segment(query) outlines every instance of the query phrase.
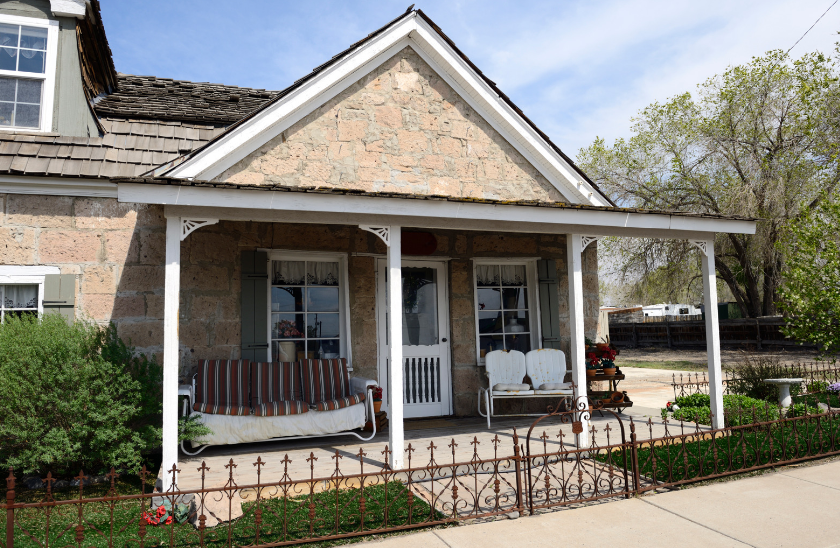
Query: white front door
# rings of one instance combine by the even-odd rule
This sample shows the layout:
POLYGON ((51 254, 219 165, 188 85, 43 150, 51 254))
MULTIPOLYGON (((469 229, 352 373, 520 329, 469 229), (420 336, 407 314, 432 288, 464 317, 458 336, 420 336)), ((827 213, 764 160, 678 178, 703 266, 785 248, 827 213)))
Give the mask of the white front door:
MULTIPOLYGON (((451 373, 449 355, 449 341, 447 284, 445 262, 437 261, 402 261, 403 313, 403 397, 405 418, 451 415, 451 373)), ((380 384, 387 390, 389 375, 388 357, 389 347, 387 332, 387 274, 386 261, 379 259, 377 263, 377 297, 376 301, 378 333, 378 369, 380 384)), ((388 401, 387 394, 383 394, 383 403, 388 401)))

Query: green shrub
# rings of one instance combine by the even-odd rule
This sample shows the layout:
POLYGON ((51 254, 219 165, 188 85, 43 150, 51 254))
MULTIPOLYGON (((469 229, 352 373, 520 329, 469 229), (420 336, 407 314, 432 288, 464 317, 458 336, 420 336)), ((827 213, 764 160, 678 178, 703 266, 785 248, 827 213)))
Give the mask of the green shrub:
MULTIPOLYGON (((724 411, 724 426, 736 426, 779 419, 779 410, 777 406, 771 405, 764 401, 740 395, 723 395, 724 411)), ((705 394, 694 394, 694 395, 677 398, 676 403, 680 408, 672 413, 672 420, 688 422, 697 422, 704 425, 711 425, 710 396, 705 394)), ((668 415, 664 408, 662 412, 663 418, 668 415)))
MULTIPOLYGON (((740 362, 727 367, 727 371, 734 377, 728 384, 728 388, 731 393, 770 402, 778 402, 778 386, 763 383, 767 379, 791 377, 791 371, 783 365, 779 359, 775 357, 758 354, 743 353, 740 362)), ((799 385, 791 385, 790 390, 792 395, 798 394, 800 390, 799 385)))
POLYGON ((828 381, 818 380, 817 381, 813 381, 807 384, 806 387, 807 393, 815 393, 826 392, 830 384, 828 381))
POLYGON ((679 397, 674 402, 680 407, 710 407, 710 396, 707 394, 698 393, 690 395, 679 397))
POLYGON ((76 473, 82 468, 87 473, 98 473, 113 466, 119 469, 135 469, 140 465, 142 452, 159 446, 161 437, 161 368, 152 360, 135 356, 132 348, 120 341, 113 326, 104 329, 80 321, 70 325, 58 315, 50 314, 40 320, 32 317, 16 318, 7 316, 0 329, 0 431, 0 467, 12 466, 24 474, 51 472, 58 474, 76 473))

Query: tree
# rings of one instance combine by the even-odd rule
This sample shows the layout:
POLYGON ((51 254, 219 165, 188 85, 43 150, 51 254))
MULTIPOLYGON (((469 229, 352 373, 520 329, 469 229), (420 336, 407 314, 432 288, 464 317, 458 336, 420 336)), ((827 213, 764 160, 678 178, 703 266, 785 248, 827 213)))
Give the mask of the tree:
MULTIPOLYGON (((784 53, 775 50, 742 66, 732 67, 700 85, 696 100, 689 92, 645 108, 633 121, 631 138, 617 140, 611 148, 600 138, 579 153, 579 161, 584 170, 622 206, 740 216, 759 219, 756 235, 719 234, 715 241, 715 257, 718 275, 725 282, 746 318, 774 314, 787 251, 777 245, 787 227, 820 203, 820 196, 832 194, 840 179, 836 151, 838 118, 830 116, 837 107, 837 70, 833 60, 815 52, 792 62, 784 53)), ((616 260, 621 277, 660 287, 663 269, 684 273, 697 270, 698 251, 685 241, 610 238, 601 247, 616 260)), ((671 291, 685 286, 685 275, 670 277, 671 291)))
POLYGON ((806 214, 789 228, 779 245, 789 251, 784 281, 780 288, 780 305, 788 319, 785 335, 795 340, 812 342, 821 346, 823 355, 836 355, 840 350, 840 241, 837 236, 840 223, 840 202, 822 200, 815 208, 806 210, 806 214))

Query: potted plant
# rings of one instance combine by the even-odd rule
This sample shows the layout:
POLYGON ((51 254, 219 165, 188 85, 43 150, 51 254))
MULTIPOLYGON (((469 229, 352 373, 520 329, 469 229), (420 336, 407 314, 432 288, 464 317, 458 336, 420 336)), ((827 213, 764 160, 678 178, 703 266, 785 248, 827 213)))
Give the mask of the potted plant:
POLYGON ((614 349, 608 347, 600 359, 601 365, 604 371, 604 375, 616 375, 616 368, 614 360, 617 353, 614 349))
POLYGON ((600 361, 594 353, 587 354, 586 367, 586 377, 595 377, 597 372, 600 361))
POLYGON ((374 403, 374 412, 379 413, 381 409, 382 403, 382 399, 383 389, 379 386, 375 386, 372 390, 373 399, 374 403))

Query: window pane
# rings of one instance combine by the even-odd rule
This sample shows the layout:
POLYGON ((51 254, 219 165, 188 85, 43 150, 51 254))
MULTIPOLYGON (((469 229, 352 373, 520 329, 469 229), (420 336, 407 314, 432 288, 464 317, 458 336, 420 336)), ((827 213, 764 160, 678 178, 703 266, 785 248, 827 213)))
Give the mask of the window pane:
POLYGON ((520 334, 518 335, 505 335, 505 343, 507 350, 517 350, 521 352, 526 353, 531 350, 530 339, 530 334, 520 334))
POLYGON ((508 310, 515 309, 527 309, 528 305, 527 300, 527 290, 524 288, 506 288, 502 290, 502 298, 504 306, 504 309, 508 310))
POLYGON ((339 312, 339 288, 307 288, 307 310, 310 312, 339 312))
POLYGON ((272 341, 272 361, 277 362, 287 362, 299 360, 298 355, 304 356, 305 345, 304 341, 272 341))
POLYGON ((339 314, 335 313, 322 313, 318 314, 307 314, 307 338, 331 338, 340 336, 340 321, 339 314))
POLYGON ((529 327, 528 312, 524 311, 514 311, 512 312, 505 312, 504 315, 505 323, 504 330, 505 334, 528 332, 530 331, 529 327))
POLYGON ((320 285, 337 286, 339 283, 339 262, 325 262, 309 261, 307 264, 307 285, 320 285))
POLYGON ((500 290, 497 288, 481 288, 477 290, 478 304, 478 310, 500 310, 501 308, 500 290))
POLYGON ((410 346, 427 346, 437 344, 439 335, 437 299, 436 269, 421 267, 403 267, 402 272, 403 316, 403 344, 410 346))
POLYGON ((479 333, 502 333, 502 312, 498 311, 478 312, 479 333))
POLYGON ((39 121, 40 105, 28 105, 18 103, 16 109, 14 123, 16 127, 30 127, 35 128, 39 127, 39 121))
POLYGON ((495 286, 499 286, 499 267, 496 265, 476 265, 476 282, 478 287, 495 286))
POLYGON ((14 107, 14 103, 8 103, 0 102, 0 126, 12 126, 12 120, 14 107))
POLYGON ((494 336, 484 336, 480 337, 479 341, 480 347, 480 355, 483 359, 488 352, 495 350, 504 350, 503 341, 503 337, 500 335, 496 335, 494 336))
POLYGON ((5 46, 14 48, 18 47, 18 37, 19 27, 18 25, 0 24, 0 46, 5 46))
POLYGON ((17 102, 22 103, 29 103, 40 104, 41 98, 42 81, 38 80, 33 80, 19 79, 18 83, 17 102))
POLYGON ((5 70, 9 70, 13 71, 18 69, 16 67, 17 61, 17 51, 19 50, 8 48, 0 48, 0 69, 5 70))
POLYGON ((5 311, 4 313, 5 317, 9 317, 13 316, 18 318, 26 316, 37 316, 37 310, 29 311, 24 311, 17 310, 13 311, 5 311))
POLYGON ((521 286, 526 284, 525 265, 503 265, 500 267, 501 275, 501 284, 504 286, 521 286))
MULTIPOLYGON (((10 78, 0 78, 0 101, 6 101, 13 102, 15 101, 16 89, 17 80, 10 78)), ((0 52, 0 58, 2 58, 2 52, 0 52)))
POLYGON ((301 261, 273 261, 273 268, 272 285, 304 285, 305 281, 305 262, 301 261))
POLYGON ((340 343, 339 339, 331 339, 329 340, 311 340, 307 342, 308 347, 308 351, 313 353, 315 358, 324 359, 340 358, 340 343))
POLYGON ((23 50, 19 50, 19 59, 18 70, 22 72, 37 73, 45 73, 45 52, 32 50, 23 50))
POLYGON ((41 50, 46 50, 48 32, 46 28, 38 27, 32 27, 22 26, 21 28, 20 47, 41 50))
POLYGON ((287 287, 274 287, 272 290, 272 312, 303 312, 303 288, 287 287))
POLYGON ((305 330, 304 327, 304 314, 272 314, 272 338, 303 338, 305 330))
POLYGON ((37 309, 38 285, 8 285, 4 287, 3 296, 3 308, 19 308, 37 309))

